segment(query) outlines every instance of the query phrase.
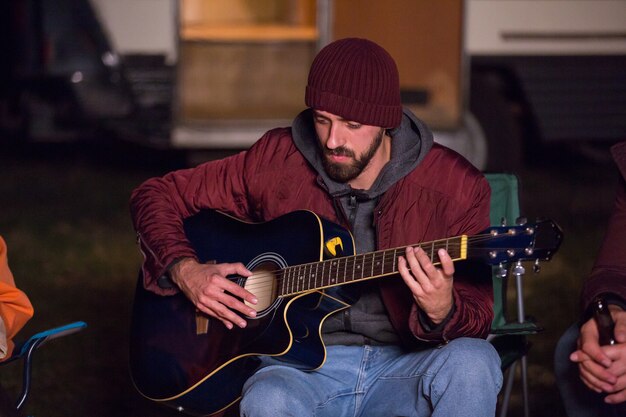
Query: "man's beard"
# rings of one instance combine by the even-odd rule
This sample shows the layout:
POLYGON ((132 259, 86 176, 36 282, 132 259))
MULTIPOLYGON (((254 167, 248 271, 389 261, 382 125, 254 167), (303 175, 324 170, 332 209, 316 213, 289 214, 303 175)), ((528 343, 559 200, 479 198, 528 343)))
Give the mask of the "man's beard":
POLYGON ((323 163, 324 168, 329 177, 335 181, 345 183, 354 179, 360 175, 374 156, 381 145, 384 135, 384 129, 381 129, 368 149, 356 159, 353 151, 344 147, 339 147, 332 150, 324 148, 323 151, 324 154, 323 163), (351 162, 345 164, 335 163, 329 159, 334 155, 337 156, 345 156, 353 158, 351 162))

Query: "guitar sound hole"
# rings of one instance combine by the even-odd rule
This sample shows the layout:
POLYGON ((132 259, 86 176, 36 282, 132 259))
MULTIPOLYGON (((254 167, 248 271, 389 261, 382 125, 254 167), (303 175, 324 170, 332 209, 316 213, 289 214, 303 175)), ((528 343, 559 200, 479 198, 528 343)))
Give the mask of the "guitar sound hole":
POLYGON ((246 302, 247 305, 255 309, 259 313, 271 307, 277 297, 276 272, 277 268, 275 264, 271 262, 265 262, 256 266, 253 270, 253 275, 247 278, 244 285, 244 288, 256 296, 259 302, 255 305, 246 302))

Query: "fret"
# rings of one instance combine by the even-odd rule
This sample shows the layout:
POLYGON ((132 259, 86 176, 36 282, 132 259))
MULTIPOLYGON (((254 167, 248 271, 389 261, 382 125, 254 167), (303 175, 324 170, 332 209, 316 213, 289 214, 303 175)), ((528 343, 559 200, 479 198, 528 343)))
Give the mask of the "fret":
POLYGON ((303 289, 309 290, 313 287, 311 287, 310 274, 311 265, 306 263, 303 267, 303 289))
POLYGON ((288 267, 287 270, 286 285, 285 294, 288 294, 293 292, 292 283, 293 285, 293 267, 288 267))
POLYGON ((432 242, 431 242, 430 259, 431 263, 435 262, 434 261, 435 245, 434 247, 435 243, 434 241, 432 242))
POLYGON ((345 265, 345 282, 348 283, 352 282, 354 278, 353 274, 354 258, 353 256, 350 256, 346 258, 345 265))
POLYGON ((385 261, 385 257, 386 251, 383 251, 382 254, 381 271, 381 275, 384 275, 385 261))
POLYGON ((291 291, 292 293, 296 293, 297 291, 298 278, 297 280, 298 273, 298 269, 297 266, 292 268, 292 274, 291 287, 291 291))
POLYGON ((298 292, 298 287, 299 279, 298 281, 299 271, 299 266, 295 266, 293 269, 292 286, 292 293, 294 293, 298 292))
POLYGON ((313 264, 309 264, 309 269, 308 273, 309 279, 309 289, 316 289, 317 287, 317 277, 316 272, 317 264, 315 263, 311 263, 313 264))
POLYGON ((395 272, 393 268, 395 264, 394 257, 394 251, 392 250, 388 250, 386 251, 385 252, 385 260, 384 265, 385 263, 385 269, 387 274, 395 272))
POLYGON ((361 255, 358 255, 354 256, 354 267, 353 279, 354 281, 358 281, 363 276, 362 267, 362 257, 361 255))
POLYGON ((291 293, 295 293, 297 290, 297 267, 292 267, 291 270, 291 274, 290 291, 291 293))
POLYGON ((325 267, 325 271, 324 275, 323 286, 327 286, 330 284, 331 280, 332 268, 332 264, 330 260, 326 260, 328 261, 324 261, 325 267))
POLYGON ((334 277, 333 279, 332 274, 333 273, 329 274, 330 281, 330 284, 333 285, 337 283, 338 269, 338 264, 337 260, 333 259, 331 262, 331 272, 333 267, 335 268, 334 277))
POLYGON ((306 267, 303 265, 298 265, 297 270, 297 283, 296 287, 298 292, 300 292, 304 290, 304 278, 303 269, 306 267))
POLYGON ((379 259, 380 255, 382 255, 381 252, 377 252, 373 254, 372 265, 372 276, 380 276, 382 273, 382 267, 381 262, 379 259))
POLYGON ((290 291, 292 294, 296 292, 297 292, 297 266, 295 266, 290 269, 292 269, 291 280, 290 291))
POLYGON ((339 262, 343 264, 343 283, 346 283, 346 279, 347 267, 348 258, 341 258, 339 262))
POLYGON ((452 259, 458 259, 460 255, 461 247, 458 245, 462 242, 456 238, 455 237, 453 241, 452 239, 452 244, 450 248, 450 252, 449 252, 452 259))
POLYGON ((394 272, 398 271, 397 270, 396 262, 398 258, 397 252, 397 249, 394 249, 393 262, 393 266, 392 271, 394 272))
POLYGON ((306 288, 305 284, 306 272, 305 274, 306 265, 300 265, 298 269, 298 287, 300 292, 305 290, 306 288))
POLYGON ((314 283, 313 286, 314 288, 318 288, 319 286, 317 281, 318 275, 318 271, 319 263, 314 263, 316 264, 312 264, 311 269, 311 275, 314 279, 314 283), (314 271, 313 272, 313 267, 316 270, 314 271))
POLYGON ((360 255, 361 261, 360 270, 361 274, 360 279, 363 279, 364 277, 365 261, 365 257, 364 255, 360 255))
POLYGON ((351 281, 354 281, 355 279, 355 272, 356 260, 355 256, 350 257, 350 258, 352 262, 352 266, 351 281))
POLYGON ((289 277, 288 277, 290 269, 289 267, 288 267, 283 270, 283 281, 282 288, 283 286, 282 293, 283 295, 287 294, 289 291, 288 292, 289 277))

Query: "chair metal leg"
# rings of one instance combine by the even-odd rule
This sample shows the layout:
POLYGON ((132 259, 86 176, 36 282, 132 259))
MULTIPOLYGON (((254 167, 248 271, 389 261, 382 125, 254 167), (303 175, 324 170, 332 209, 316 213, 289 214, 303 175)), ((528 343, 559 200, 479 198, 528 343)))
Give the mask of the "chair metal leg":
MULTIPOLYGON (((524 323, 526 319, 525 314, 523 294, 523 277, 525 270, 520 260, 518 261, 512 271, 515 276, 516 283, 518 323, 524 323)), ((529 417, 529 401, 528 378, 528 371, 527 356, 523 355, 520 359, 520 363, 521 367, 520 370, 522 389, 524 417, 529 417)))
POLYGON ((511 393, 513 387, 517 362, 517 361, 513 362, 508 371, 505 386, 505 391, 503 397, 502 403, 500 409, 500 417, 506 417, 508 409, 511 393))
POLYGON ((524 417, 529 417, 529 392, 528 388, 527 361, 527 356, 525 355, 520 358, 521 364, 521 368, 520 368, 522 388, 523 402, 524 417))
POLYGON ((31 383, 31 375, 33 355, 36 349, 47 340, 44 339, 46 338, 34 339, 27 348, 24 359, 23 370, 23 386, 22 391, 16 404, 16 409, 19 410, 22 408, 29 394, 31 383))

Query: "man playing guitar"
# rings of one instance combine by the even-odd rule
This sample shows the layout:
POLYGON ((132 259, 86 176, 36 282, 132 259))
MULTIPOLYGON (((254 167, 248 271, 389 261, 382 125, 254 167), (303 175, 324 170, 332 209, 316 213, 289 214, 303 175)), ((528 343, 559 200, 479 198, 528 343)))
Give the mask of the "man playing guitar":
MULTIPOLYGON (((349 230, 356 254, 406 246, 394 262, 395 275, 383 280, 366 280, 347 286, 325 288, 321 297, 326 301, 348 300, 351 306, 321 319, 318 330, 325 344, 321 366, 311 370, 281 356, 282 351, 262 357, 239 392, 241 416, 493 416, 502 379, 498 354, 486 339, 492 320, 492 293, 490 269, 476 267, 457 270, 446 246, 429 253, 414 243, 480 233, 489 226, 490 188, 484 176, 460 155, 434 142, 431 131, 400 102, 399 76, 395 62, 383 48, 369 40, 350 38, 335 41, 321 50, 311 65, 305 97, 308 108, 296 117, 291 127, 272 129, 246 152, 148 180, 133 192, 131 202, 132 217, 145 258, 142 270, 144 288, 162 296, 183 293, 200 315, 207 318, 209 331, 219 325, 221 334, 243 334, 267 310, 263 297, 250 286, 240 285, 256 273, 241 261, 223 262, 209 254, 207 259, 200 258, 184 227, 185 220, 208 208, 248 223, 267 222, 297 210, 308 210, 349 230)), ((326 256, 349 246, 345 239, 322 240, 326 256)), ((205 380, 198 380, 181 394, 161 396, 165 402, 189 395, 205 380)), ((288 348, 297 348, 297 331, 290 327, 288 348)), ((286 247, 300 246, 305 235, 284 243, 286 247)), ((354 260, 349 267, 352 272, 362 267, 354 260)), ((210 340, 208 349, 222 341, 210 340)), ((301 276, 293 281, 299 289, 301 276)), ((232 365, 228 360, 218 370, 232 365)))

